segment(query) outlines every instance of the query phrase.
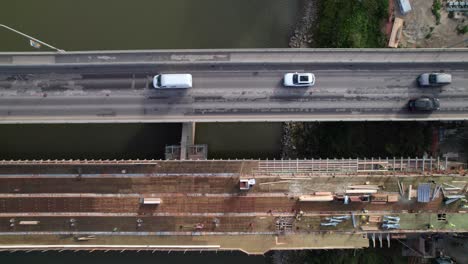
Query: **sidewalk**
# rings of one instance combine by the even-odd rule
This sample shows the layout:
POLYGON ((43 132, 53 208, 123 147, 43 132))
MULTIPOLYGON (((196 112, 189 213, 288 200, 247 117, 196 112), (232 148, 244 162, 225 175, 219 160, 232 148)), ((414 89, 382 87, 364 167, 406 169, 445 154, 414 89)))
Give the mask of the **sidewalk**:
POLYGON ((73 65, 132 64, 136 65, 155 64, 177 64, 181 65, 192 64, 206 65, 225 64, 253 64, 310 63, 426 63, 468 63, 468 49, 462 49, 250 49, 236 50, 151 50, 129 51, 94 51, 61 53, 47 52, 13 53, 0 53, 0 66, 23 65, 27 66, 38 65, 73 65))

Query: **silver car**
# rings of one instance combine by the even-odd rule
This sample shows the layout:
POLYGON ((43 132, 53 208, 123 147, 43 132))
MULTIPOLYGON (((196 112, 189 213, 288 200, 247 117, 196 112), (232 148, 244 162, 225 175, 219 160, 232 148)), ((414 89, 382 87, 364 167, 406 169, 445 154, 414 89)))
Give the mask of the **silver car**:
POLYGON ((422 87, 431 86, 440 86, 448 84, 450 84, 452 80, 452 78, 451 74, 443 73, 422 73, 417 79, 418 85, 422 87))

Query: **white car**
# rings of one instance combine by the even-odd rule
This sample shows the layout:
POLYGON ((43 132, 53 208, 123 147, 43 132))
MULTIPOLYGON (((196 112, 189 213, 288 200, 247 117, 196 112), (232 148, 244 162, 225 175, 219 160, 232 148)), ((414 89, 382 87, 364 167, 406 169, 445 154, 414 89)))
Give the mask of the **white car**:
POLYGON ((313 86, 315 83, 315 78, 314 74, 310 73, 300 73, 294 72, 296 73, 286 73, 284 76, 283 82, 284 86, 290 87, 294 87, 313 86))

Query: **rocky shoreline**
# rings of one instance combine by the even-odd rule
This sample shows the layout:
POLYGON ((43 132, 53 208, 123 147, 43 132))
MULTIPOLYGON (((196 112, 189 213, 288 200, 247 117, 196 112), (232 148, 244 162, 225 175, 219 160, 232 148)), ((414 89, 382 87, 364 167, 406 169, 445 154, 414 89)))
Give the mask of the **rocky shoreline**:
POLYGON ((289 43, 289 47, 294 48, 309 48, 314 46, 313 33, 312 29, 315 24, 318 13, 318 0, 302 0, 303 9, 302 7, 303 12, 300 20, 296 26, 293 34, 290 39, 289 43))
MULTIPOLYGON (((318 15, 318 4, 319 0, 302 0, 302 11, 301 18, 298 22, 292 35, 289 42, 289 47, 294 48, 310 48, 315 46, 313 35, 313 27, 315 26, 318 15)), ((298 158, 297 144, 301 144, 295 139, 295 131, 299 130, 303 130, 303 123, 299 122, 285 122, 283 125, 283 129, 281 142, 282 146, 281 153, 281 158, 286 159, 293 159, 298 158)))
POLYGON ((281 158, 284 159, 294 159, 298 158, 299 153, 297 151, 295 133, 295 132, 298 128, 298 126, 302 126, 302 122, 287 122, 283 123, 283 128, 281 142, 281 158))
MULTIPOLYGON (((296 26, 293 34, 289 40, 289 48, 311 48, 314 46, 313 31, 313 27, 316 21, 318 9, 318 0, 302 0, 302 12, 301 17, 296 26)), ((298 157, 297 147, 296 146, 297 142, 294 138, 294 133, 297 129, 297 126, 302 124, 299 122, 285 122, 283 125, 283 133, 281 139, 281 158, 286 159, 294 159, 298 157)))

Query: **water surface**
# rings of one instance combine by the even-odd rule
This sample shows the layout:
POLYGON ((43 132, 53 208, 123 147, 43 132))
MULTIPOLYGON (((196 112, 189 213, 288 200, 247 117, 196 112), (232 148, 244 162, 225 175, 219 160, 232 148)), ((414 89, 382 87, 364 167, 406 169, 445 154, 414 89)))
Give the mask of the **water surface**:
POLYGON ((272 159, 281 157, 281 147, 282 123, 198 123, 196 126, 196 144, 208 144, 208 158, 221 159, 244 159, 272 159))
MULTIPOLYGON (((289 38, 295 24, 300 0, 140 0, 136 1, 120 0, 82 0, 78 1, 62 0, 2 0, 0 11, 1 23, 23 32, 61 49, 70 50, 154 49, 178 49, 229 48, 278 48, 287 47, 289 38)), ((24 38, 0 27, 0 51, 29 51, 34 50, 24 38)))

